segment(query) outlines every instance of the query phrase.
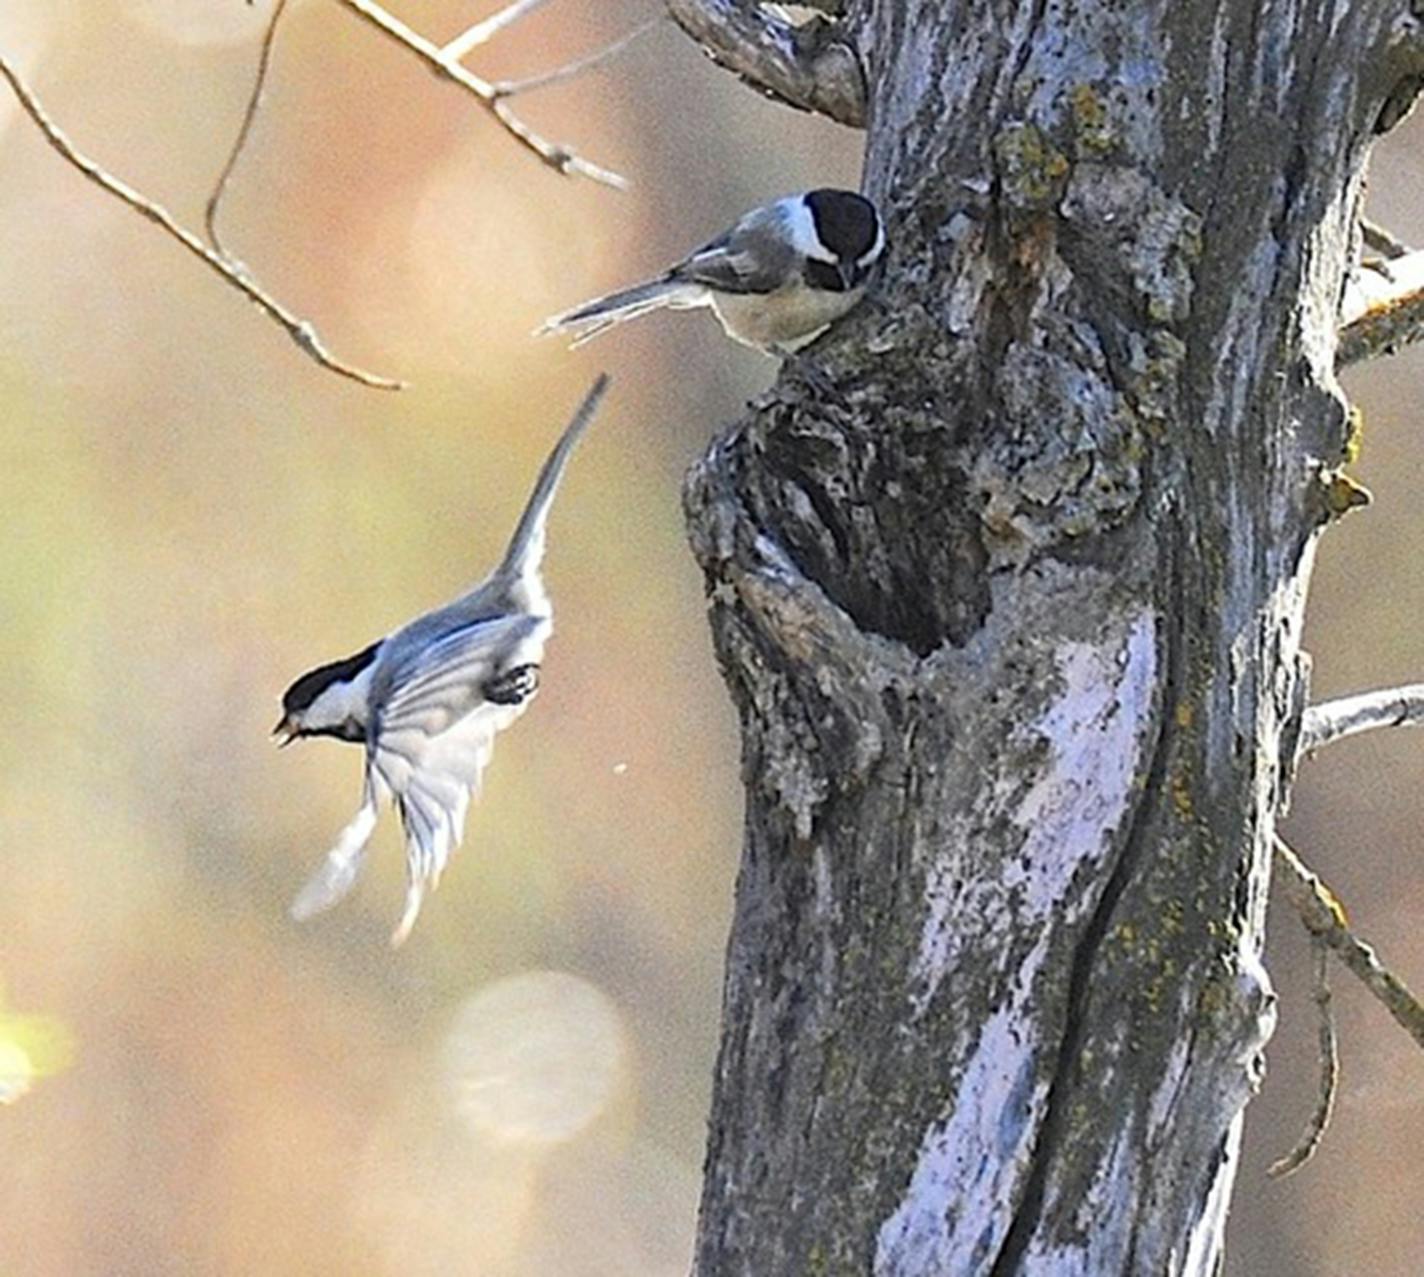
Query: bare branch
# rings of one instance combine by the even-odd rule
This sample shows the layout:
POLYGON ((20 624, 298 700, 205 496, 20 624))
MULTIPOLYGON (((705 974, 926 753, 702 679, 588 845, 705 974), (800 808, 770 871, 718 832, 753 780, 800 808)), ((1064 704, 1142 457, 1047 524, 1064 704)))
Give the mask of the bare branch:
POLYGON ((701 45, 714 62, 735 73, 746 82, 786 104, 827 117, 852 127, 865 127, 866 88, 858 55, 842 37, 840 24, 818 18, 795 26, 744 0, 667 0, 668 11, 681 28, 701 45))
POLYGON ((452 61, 460 61, 475 48, 487 42, 500 31, 544 4, 548 0, 513 0, 510 4, 484 20, 473 25, 460 35, 443 46, 441 53, 452 61))
POLYGON ((549 71, 518 80, 495 81, 492 86, 497 97, 506 98, 555 85, 572 79, 615 57, 636 41, 666 20, 667 15, 660 15, 646 21, 615 40, 590 54, 549 71))
POLYGON ((1424 337, 1424 252, 1414 252, 1407 255, 1389 258, 1387 272, 1364 271, 1351 285, 1344 305, 1336 357, 1337 368, 1394 353, 1424 337))
POLYGON ((237 267, 181 225, 166 210, 76 150, 68 138, 52 120, 16 69, 0 54, 0 76, 7 80, 25 112, 31 117, 51 147, 85 177, 158 226, 283 328, 295 343, 325 368, 367 386, 380 389, 402 389, 406 383, 380 376, 339 360, 326 348, 312 324, 298 316, 262 289, 246 270, 237 267))
POLYGON ((577 174, 617 189, 626 189, 627 181, 619 175, 583 159, 566 147, 546 140, 523 123, 512 111, 491 83, 470 72, 438 46, 420 35, 373 0, 336 0, 343 6, 422 59, 431 70, 457 84, 475 97, 508 133, 550 167, 563 174, 577 174))
POLYGON ((1283 1178, 1297 1171, 1314 1156, 1329 1124, 1338 1087, 1339 1077, 1338 1049, 1328 979, 1328 946, 1321 936, 1312 933, 1311 939, 1314 962, 1314 996, 1318 1014, 1319 1090, 1316 1107, 1304 1132, 1293 1149, 1268 1167, 1267 1174, 1273 1178, 1283 1178))
POLYGON ((1302 755, 1350 736, 1373 729, 1424 724, 1424 684, 1414 684, 1351 696, 1325 702, 1308 708, 1303 716, 1298 752, 1302 755))
POLYGON ((1371 946, 1358 938, 1350 928, 1343 907, 1332 891, 1303 863, 1292 849, 1278 836, 1274 843, 1276 865, 1285 871, 1281 886, 1309 932, 1326 943, 1420 1046, 1424 1049, 1424 1008, 1400 979, 1381 963, 1371 946))
POLYGON ((218 209, 232 173, 247 142, 261 103, 270 66, 278 26, 288 0, 276 0, 262 43, 254 84, 232 149, 219 175, 205 207, 204 222, 210 243, 227 258, 232 256, 220 241, 216 225, 218 209))
POLYGON ((1395 259, 1409 255, 1413 250, 1385 227, 1367 218, 1362 218, 1360 222, 1362 237, 1365 246, 1389 259, 1395 259))

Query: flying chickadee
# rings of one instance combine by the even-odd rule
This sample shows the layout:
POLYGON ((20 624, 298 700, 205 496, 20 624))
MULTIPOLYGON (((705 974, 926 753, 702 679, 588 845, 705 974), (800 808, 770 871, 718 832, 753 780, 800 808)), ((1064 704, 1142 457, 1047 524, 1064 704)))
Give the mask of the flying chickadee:
POLYGON ((592 419, 609 379, 599 376, 543 466, 502 561, 489 577, 452 603, 421 616, 353 656, 314 669, 296 680, 283 695, 283 715, 274 731, 285 745, 300 737, 323 735, 365 744, 365 779, 361 807, 291 907, 294 918, 304 919, 336 903, 354 884, 383 799, 391 799, 401 815, 406 841, 408 884, 404 913, 391 939, 398 946, 410 933, 427 891, 435 888, 448 859, 461 840, 471 793, 477 791, 497 733, 521 716, 535 694, 545 644, 552 632, 552 608, 540 575, 548 511, 573 448, 592 419))
POLYGON ((599 298, 547 319, 536 334, 575 330, 574 347, 622 322, 663 307, 679 309, 711 306, 729 337, 765 353, 787 355, 810 342, 858 303, 885 247, 884 229, 874 204, 861 195, 840 189, 820 189, 780 199, 746 214, 732 229, 698 250, 655 279, 599 298))

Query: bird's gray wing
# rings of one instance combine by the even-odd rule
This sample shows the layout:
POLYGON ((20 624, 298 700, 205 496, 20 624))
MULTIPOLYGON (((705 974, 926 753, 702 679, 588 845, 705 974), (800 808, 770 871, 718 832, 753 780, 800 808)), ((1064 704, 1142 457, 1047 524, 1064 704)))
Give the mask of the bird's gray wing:
POLYGON ((483 687, 491 678, 515 664, 537 662, 540 656, 519 655, 531 642, 541 646, 550 624, 547 619, 519 613, 474 618, 462 624, 456 622, 436 638, 421 634, 410 643, 409 653, 401 654, 401 635, 392 640, 397 649, 381 671, 373 688, 373 738, 402 731, 418 731, 429 737, 443 731, 485 699, 483 687))
POLYGON ((699 284, 726 293, 769 293, 786 283, 794 265, 795 251, 774 222, 764 219, 744 222, 725 235, 703 247, 671 269, 669 276, 674 280, 699 284))
POLYGON ((489 702, 483 690, 492 678, 522 664, 538 664, 550 625, 547 618, 518 614, 475 620, 426 645, 393 670, 389 689, 375 710, 369 742, 370 763, 392 795, 404 824, 408 866, 408 890, 404 915, 391 940, 398 945, 410 933, 427 890, 434 888, 462 835, 471 794, 477 792, 497 734, 522 713, 527 704, 489 702))

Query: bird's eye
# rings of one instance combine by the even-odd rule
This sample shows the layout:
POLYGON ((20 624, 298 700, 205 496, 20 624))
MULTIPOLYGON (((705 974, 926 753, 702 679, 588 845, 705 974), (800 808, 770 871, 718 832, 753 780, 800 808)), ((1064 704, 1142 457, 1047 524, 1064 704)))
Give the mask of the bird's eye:
POLYGON ((808 284, 818 289, 829 291, 844 291, 846 286, 836 266, 814 259, 807 259, 804 265, 804 275, 808 284))

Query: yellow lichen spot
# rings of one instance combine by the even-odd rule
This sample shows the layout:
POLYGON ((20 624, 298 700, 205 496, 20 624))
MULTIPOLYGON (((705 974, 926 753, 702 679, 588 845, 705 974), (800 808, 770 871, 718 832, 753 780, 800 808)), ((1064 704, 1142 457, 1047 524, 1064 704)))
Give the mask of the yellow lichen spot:
POLYGON ((1106 121, 1107 115, 1106 109, 1096 89, 1092 85, 1084 83, 1074 87, 1070 96, 1075 121, 1081 127, 1099 128, 1106 121))
POLYGON ((1192 726, 1194 719, 1194 709, 1190 701, 1185 699, 1178 702, 1175 711, 1175 722, 1180 729, 1186 730, 1192 726))
POLYGON ((1357 405, 1351 405, 1348 412, 1347 431, 1343 454, 1345 465, 1354 465, 1358 460, 1362 449, 1364 426, 1364 411, 1357 405))
POLYGON ((1328 472, 1322 476, 1325 486, 1325 503, 1331 518, 1339 519, 1353 510, 1369 505, 1373 499, 1370 491, 1341 471, 1328 472))
POLYGON ((1107 106, 1096 88, 1089 84, 1079 84, 1070 92, 1070 102, 1074 123, 1076 141, 1081 150, 1101 154, 1111 150, 1117 140, 1111 126, 1107 106))
POLYGON ((1173 802, 1182 818, 1189 821, 1193 818, 1194 810, 1190 784, 1186 776, 1181 773, 1175 773, 1170 782, 1170 788, 1173 802))
POLYGON ((1218 979, 1211 979, 1202 987, 1198 1000, 1198 1007, 1202 1014, 1209 1019, 1217 1019, 1230 1004, 1229 994, 1224 982, 1218 979))
POLYGON ((1147 307, 1149 316, 1154 322, 1164 324, 1169 322, 1174 318, 1175 312, 1174 303, 1170 298, 1159 296, 1154 296, 1149 299, 1147 307))
POLYGON ((1053 202, 1061 192, 1070 164, 1068 157, 1053 147, 1041 130, 1030 124, 1017 124, 1003 130, 995 137, 994 150, 1006 192, 1014 203, 1024 207, 1045 207, 1053 202))

